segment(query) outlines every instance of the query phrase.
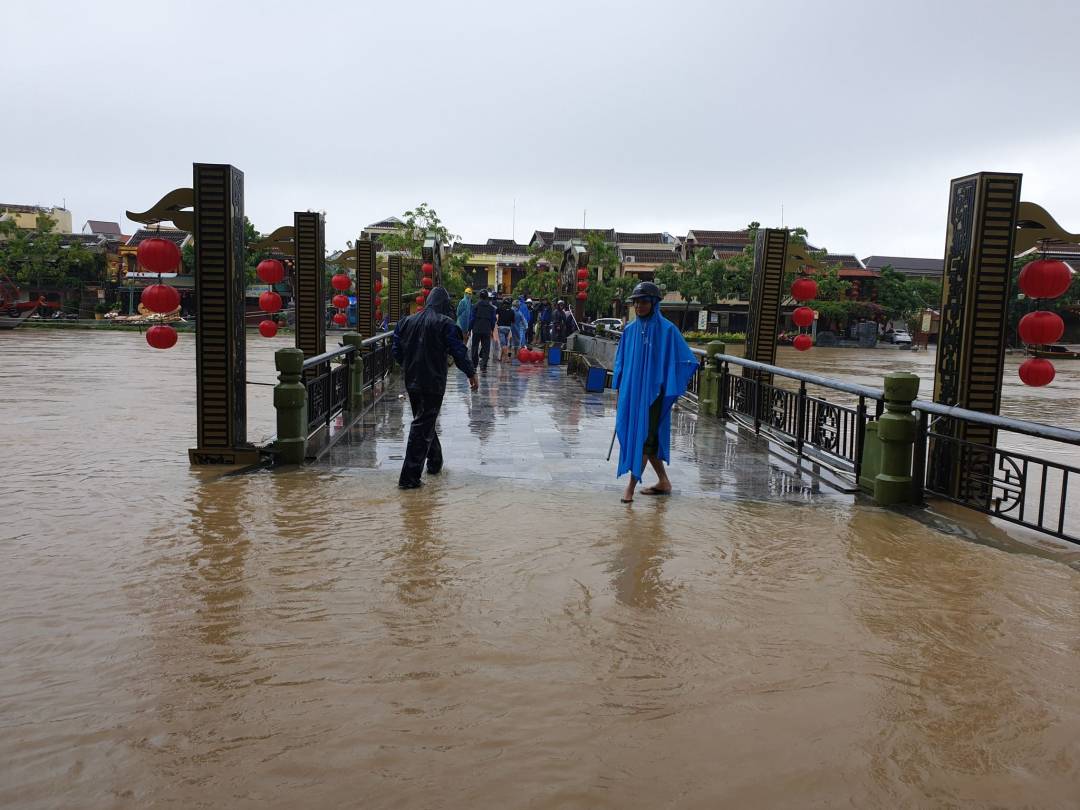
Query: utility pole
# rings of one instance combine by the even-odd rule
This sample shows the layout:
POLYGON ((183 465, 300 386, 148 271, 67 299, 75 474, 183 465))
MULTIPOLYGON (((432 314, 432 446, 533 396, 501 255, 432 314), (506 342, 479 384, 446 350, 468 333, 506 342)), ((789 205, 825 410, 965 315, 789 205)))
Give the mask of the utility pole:
POLYGON ((582 228, 583 232, 585 230, 585 226, 587 209, 583 209, 583 224, 582 228))
POLYGON ((512 241, 516 241, 516 198, 513 199, 512 220, 512 241))

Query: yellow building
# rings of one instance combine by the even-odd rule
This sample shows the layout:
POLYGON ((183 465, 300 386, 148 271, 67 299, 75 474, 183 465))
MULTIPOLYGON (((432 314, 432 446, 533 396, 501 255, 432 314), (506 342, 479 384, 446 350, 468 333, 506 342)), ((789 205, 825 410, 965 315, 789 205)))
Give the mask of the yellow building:
POLYGON ((56 222, 50 232, 57 233, 72 233, 72 215, 70 211, 64 208, 56 207, 49 209, 33 205, 9 204, 0 204, 0 220, 14 221, 19 228, 25 230, 32 230, 36 228, 38 214, 44 213, 51 217, 56 222))

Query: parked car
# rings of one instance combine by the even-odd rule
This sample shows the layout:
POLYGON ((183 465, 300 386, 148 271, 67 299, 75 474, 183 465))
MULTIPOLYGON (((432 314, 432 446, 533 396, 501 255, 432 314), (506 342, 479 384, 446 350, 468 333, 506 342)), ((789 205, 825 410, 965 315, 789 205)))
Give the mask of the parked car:
POLYGON ((897 344, 911 344, 912 340, 910 335, 906 329, 890 329, 884 333, 883 339, 885 342, 897 344))
POLYGON ((593 322, 593 326, 603 325, 605 328, 622 330, 623 326, 622 320, 618 318, 599 318, 593 322))

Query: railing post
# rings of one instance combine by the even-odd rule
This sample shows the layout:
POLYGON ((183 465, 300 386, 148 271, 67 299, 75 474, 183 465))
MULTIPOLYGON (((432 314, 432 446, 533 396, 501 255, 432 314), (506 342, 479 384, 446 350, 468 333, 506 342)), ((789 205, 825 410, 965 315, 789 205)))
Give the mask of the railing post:
POLYGON ((711 341, 706 346, 706 364, 701 373, 701 378, 699 386, 699 412, 716 416, 719 396, 719 362, 714 359, 714 355, 725 353, 725 344, 719 341, 711 341))
POLYGON ((725 361, 716 360, 719 371, 718 390, 717 417, 721 419, 726 419, 726 414, 729 388, 730 384, 730 376, 728 363, 725 361))
POLYGON ((762 405, 761 398, 763 384, 762 379, 762 372, 756 369, 752 377, 754 381, 753 411, 754 415, 754 428, 755 434, 760 434, 761 409, 762 405))
POLYGON ((281 463, 299 464, 305 461, 307 441, 307 412, 306 387, 302 380, 304 351, 294 348, 286 348, 275 351, 275 365, 279 375, 279 383, 275 386, 273 398, 276 411, 277 435, 273 447, 281 463))
POLYGON ((364 360, 362 352, 363 337, 359 334, 354 332, 347 332, 342 336, 343 344, 354 348, 350 371, 348 392, 348 406, 350 411, 362 409, 364 405, 364 360))
POLYGON ((878 434, 881 442, 881 469, 875 479, 874 490, 874 500, 879 506, 913 501, 912 459, 917 429, 916 419, 912 412, 912 403, 918 396, 920 379, 916 374, 897 372, 888 374, 884 378, 885 404, 886 411, 879 420, 878 434))
POLYGON ((919 506, 925 505, 926 464, 929 436, 929 425, 928 414, 923 411, 919 411, 913 456, 912 477, 912 504, 919 506))
POLYGON ((797 457, 802 455, 805 438, 806 402, 806 385, 805 381, 800 381, 800 387, 797 400, 796 417, 796 443, 797 457))

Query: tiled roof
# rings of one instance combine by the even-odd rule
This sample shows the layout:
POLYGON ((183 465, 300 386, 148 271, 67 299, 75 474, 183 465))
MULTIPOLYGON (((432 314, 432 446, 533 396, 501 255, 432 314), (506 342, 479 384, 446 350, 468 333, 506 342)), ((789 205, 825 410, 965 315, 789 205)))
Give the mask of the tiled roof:
POLYGON ((854 254, 841 254, 827 253, 825 260, 830 265, 840 264, 842 268, 853 269, 865 269, 863 264, 854 254))
POLYGON ((368 228, 398 228, 404 224, 401 220, 396 217, 391 216, 380 221, 366 226, 368 228))
POLYGON ((455 243, 451 252, 461 252, 466 249, 475 255, 520 256, 528 256, 527 247, 510 242, 510 244, 500 244, 496 245, 490 244, 460 243, 455 243))
POLYGON ((714 250, 713 253, 714 259, 722 259, 724 260, 733 258, 744 255, 742 251, 734 251, 714 250))
MULTIPOLYGON (((68 246, 74 244, 78 244, 86 248, 107 248, 107 238, 101 235, 87 234, 47 234, 52 235, 59 236, 59 244, 62 246, 68 246)), ((38 238, 41 234, 33 232, 28 234, 28 238, 32 240, 38 238)))
POLYGON ((126 246, 136 246, 144 240, 152 238, 162 238, 174 242, 177 246, 182 247, 187 243, 191 236, 189 232, 176 229, 140 229, 127 241, 126 246))
POLYGON ((616 232, 616 236, 615 241, 620 244, 666 244, 665 233, 630 233, 616 232))
POLYGON ((836 272, 840 278, 882 278, 881 273, 874 270, 863 268, 850 268, 842 267, 836 272))
POLYGON ((533 234, 530 244, 535 243, 539 241, 541 244, 548 245, 553 242, 553 232, 535 231, 533 234))
POLYGON ((637 249, 632 247, 620 248, 620 260, 625 263, 630 262, 637 264, 661 264, 665 262, 677 263, 680 257, 676 251, 637 249))
POLYGON ((119 224, 115 222, 90 220, 86 224, 90 229, 91 233, 106 235, 121 235, 121 230, 119 224))
POLYGON ((872 255, 862 261, 866 267, 879 270, 886 265, 890 265, 896 270, 902 272, 935 273, 943 273, 944 260, 940 258, 936 259, 872 255))
POLYGON ((489 238, 486 244, 490 246, 493 245, 502 245, 519 246, 514 239, 501 239, 489 238))
POLYGON ((688 242, 692 237, 697 245, 706 246, 741 246, 749 244, 750 239, 749 230, 733 231, 689 230, 685 238, 688 242))
POLYGON ((598 231, 603 234, 606 242, 615 242, 615 233, 614 229, 610 229, 588 228, 584 229, 576 228, 561 228, 555 227, 553 234, 553 241, 557 243, 566 242, 574 238, 586 240, 589 233, 598 231))

